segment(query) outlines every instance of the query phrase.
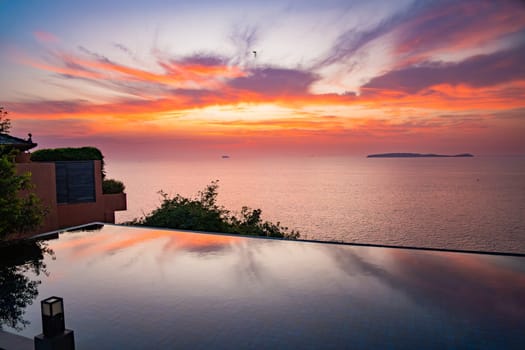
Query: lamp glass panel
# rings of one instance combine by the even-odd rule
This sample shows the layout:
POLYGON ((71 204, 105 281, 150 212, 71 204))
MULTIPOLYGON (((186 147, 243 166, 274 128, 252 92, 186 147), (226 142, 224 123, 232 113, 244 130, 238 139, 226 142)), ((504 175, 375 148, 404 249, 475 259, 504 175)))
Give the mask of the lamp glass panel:
POLYGON ((56 301, 51 304, 52 310, 52 315, 54 316, 63 312, 62 303, 61 301, 57 299, 56 301))
POLYGON ((43 303, 42 306, 42 314, 45 316, 50 316, 52 315, 51 310, 51 305, 46 303, 43 303))

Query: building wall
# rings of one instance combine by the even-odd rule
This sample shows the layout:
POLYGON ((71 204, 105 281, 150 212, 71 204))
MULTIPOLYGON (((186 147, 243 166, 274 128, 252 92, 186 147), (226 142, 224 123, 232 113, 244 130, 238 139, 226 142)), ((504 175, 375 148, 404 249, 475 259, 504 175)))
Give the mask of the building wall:
POLYGON ((105 214, 105 218, 104 222, 108 222, 113 223, 115 222, 115 216, 114 212, 116 211, 127 210, 127 197, 125 193, 121 193, 117 194, 107 194, 103 195, 104 197, 105 214))
POLYGON ((95 181, 95 196, 96 202, 79 203, 69 204, 57 204, 58 215, 59 219, 59 228, 64 228, 83 224, 95 221, 104 221, 105 218, 104 213, 104 200, 102 190, 101 161, 95 161, 94 167, 95 181))
POLYGON ((47 212, 43 225, 38 230, 32 234, 47 232, 63 228, 85 224, 96 221, 114 223, 114 210, 126 210, 126 194, 104 195, 102 191, 101 161, 96 160, 94 164, 95 180, 95 202, 68 204, 57 204, 55 162, 40 162, 20 163, 16 164, 18 173, 23 173, 30 172, 32 180, 35 186, 34 192, 41 200, 47 212))
POLYGON ((55 163, 35 163, 20 163, 16 165, 18 173, 30 173, 32 182, 35 185, 34 192, 40 199, 47 212, 43 224, 39 229, 37 233, 52 231, 59 228, 59 224, 56 193, 55 170, 55 163))

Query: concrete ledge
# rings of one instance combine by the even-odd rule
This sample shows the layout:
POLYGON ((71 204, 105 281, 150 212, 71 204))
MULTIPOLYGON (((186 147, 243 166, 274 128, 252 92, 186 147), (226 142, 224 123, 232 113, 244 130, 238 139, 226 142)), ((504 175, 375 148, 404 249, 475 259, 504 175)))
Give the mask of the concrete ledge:
POLYGON ((11 350, 34 350, 34 342, 32 339, 0 330, 0 349, 11 350))

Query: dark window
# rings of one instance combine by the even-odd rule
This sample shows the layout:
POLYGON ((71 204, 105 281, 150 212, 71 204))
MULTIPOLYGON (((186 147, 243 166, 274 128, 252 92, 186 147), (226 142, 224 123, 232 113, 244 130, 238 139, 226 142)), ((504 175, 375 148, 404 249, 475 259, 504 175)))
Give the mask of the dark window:
POLYGON ((56 170, 56 179, 57 201, 59 203, 70 203, 91 202, 95 202, 94 161, 68 161, 66 162, 55 162, 56 170))

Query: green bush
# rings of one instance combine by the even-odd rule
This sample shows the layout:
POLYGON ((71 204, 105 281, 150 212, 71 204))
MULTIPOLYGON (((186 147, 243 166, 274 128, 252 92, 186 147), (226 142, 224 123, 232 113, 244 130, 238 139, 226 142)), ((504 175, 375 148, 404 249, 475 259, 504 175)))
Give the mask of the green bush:
POLYGON ((94 147, 81 147, 79 148, 67 148, 45 149, 37 150, 31 154, 31 161, 63 161, 86 160, 103 160, 103 156, 100 150, 94 147))
POLYGON ((141 218, 136 219, 126 224, 190 230, 239 234, 294 239, 299 238, 300 233, 294 230, 289 231, 287 227, 281 226, 279 222, 275 224, 261 219, 262 210, 243 207, 240 213, 240 217, 236 216, 222 206, 217 205, 218 185, 218 179, 210 184, 194 198, 187 198, 177 194, 171 198, 164 191, 159 192, 163 199, 160 207, 141 218))
POLYGON ((104 195, 105 194, 114 194, 123 193, 125 190, 125 185, 121 181, 113 179, 104 179, 102 185, 104 195))

